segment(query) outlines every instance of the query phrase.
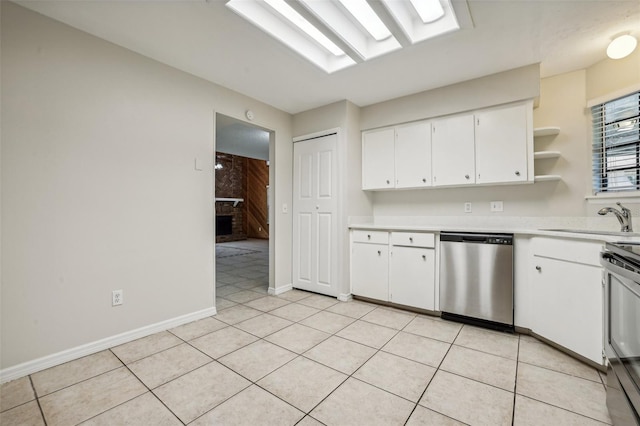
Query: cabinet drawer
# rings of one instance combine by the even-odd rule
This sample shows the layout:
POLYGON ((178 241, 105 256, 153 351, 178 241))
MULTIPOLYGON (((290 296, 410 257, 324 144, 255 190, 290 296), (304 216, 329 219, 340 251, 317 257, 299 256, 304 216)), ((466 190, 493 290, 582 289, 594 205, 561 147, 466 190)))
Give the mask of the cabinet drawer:
POLYGON ((392 245, 401 246, 433 248, 435 247, 435 239, 434 234, 430 233, 422 233, 400 232, 391 232, 391 241, 392 245))
POLYGON ((602 242, 586 241, 580 241, 540 237, 532 238, 532 252, 534 256, 550 258, 600 267, 600 256, 603 246, 602 242))
POLYGON ((356 230, 353 231, 353 242, 373 243, 378 244, 388 244, 389 239, 388 232, 384 231, 357 230, 356 230))

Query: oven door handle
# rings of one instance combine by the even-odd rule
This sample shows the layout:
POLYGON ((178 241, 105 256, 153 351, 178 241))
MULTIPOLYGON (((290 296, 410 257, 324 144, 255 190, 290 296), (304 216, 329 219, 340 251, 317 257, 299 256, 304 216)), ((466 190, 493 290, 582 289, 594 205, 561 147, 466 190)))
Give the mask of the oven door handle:
POLYGON ((640 274, 634 272, 621 267, 610 262, 605 259, 612 257, 606 253, 603 253, 601 262, 607 272, 609 272, 623 279, 619 281, 630 291, 638 297, 640 297, 640 274))

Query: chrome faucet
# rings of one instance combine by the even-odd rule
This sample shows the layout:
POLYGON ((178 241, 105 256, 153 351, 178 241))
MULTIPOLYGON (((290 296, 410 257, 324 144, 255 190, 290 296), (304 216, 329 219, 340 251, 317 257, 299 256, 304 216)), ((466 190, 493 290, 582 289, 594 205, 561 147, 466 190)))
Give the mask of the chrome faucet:
POLYGON ((607 213, 611 213, 615 214, 621 226, 621 232, 632 232, 632 219, 631 212, 627 207, 622 206, 620 202, 615 203, 620 207, 620 211, 614 208, 610 207, 606 207, 599 210, 598 213, 600 215, 606 215, 607 213))

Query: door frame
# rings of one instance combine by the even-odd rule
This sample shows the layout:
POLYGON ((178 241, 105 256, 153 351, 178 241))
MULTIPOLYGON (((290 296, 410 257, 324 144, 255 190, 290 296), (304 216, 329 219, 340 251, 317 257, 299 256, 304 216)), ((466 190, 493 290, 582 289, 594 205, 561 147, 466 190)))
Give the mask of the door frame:
MULTIPOLYGON (((247 121, 245 117, 239 117, 214 109, 213 111, 212 158, 215 158, 217 143, 216 137, 217 125, 217 115, 220 114, 235 119, 244 123, 263 130, 269 133, 269 195, 271 202, 268 206, 269 242, 268 256, 269 264, 268 278, 269 282, 268 287, 268 293, 271 294, 275 285, 275 242, 276 224, 274 212, 274 203, 276 192, 275 170, 276 164, 275 152, 276 134, 276 130, 259 125, 250 121, 247 121)), ((217 279, 216 274, 216 250, 215 252, 216 241, 215 188, 215 170, 212 174, 212 219, 213 257, 212 261, 213 265, 213 305, 216 306, 216 283, 217 279)))

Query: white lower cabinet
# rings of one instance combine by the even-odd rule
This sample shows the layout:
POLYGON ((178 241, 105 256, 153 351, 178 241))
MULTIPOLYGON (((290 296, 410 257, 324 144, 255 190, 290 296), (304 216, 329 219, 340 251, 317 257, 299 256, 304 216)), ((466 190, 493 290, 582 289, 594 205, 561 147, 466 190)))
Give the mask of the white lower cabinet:
POLYGON ((389 279, 389 302, 430 310, 434 310, 435 278, 435 250, 431 248, 423 248, 396 246, 392 246, 390 256, 389 279))
POLYGON ((352 293, 359 296, 386 301, 388 297, 389 256, 388 245, 353 242, 352 246, 351 267, 351 277, 352 293))
POLYGON ((434 235, 429 233, 389 232, 355 230, 352 235, 351 278, 352 294, 359 296, 434 311, 435 289, 435 252, 434 235))
POLYGON ((602 352, 603 348, 603 302, 602 269, 599 265, 598 258, 602 245, 594 242, 555 240, 547 238, 534 238, 532 245, 532 259, 530 280, 532 303, 531 309, 530 326, 535 333, 599 364, 603 362, 602 352))

